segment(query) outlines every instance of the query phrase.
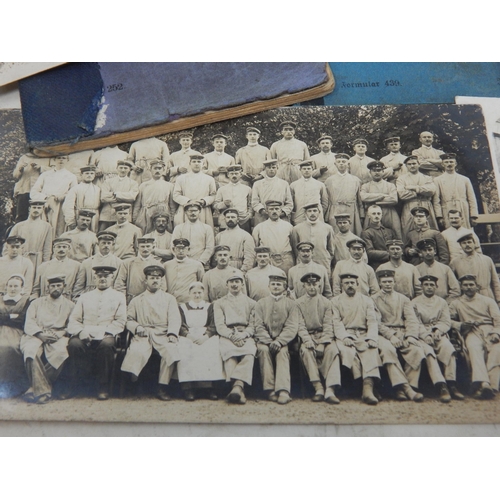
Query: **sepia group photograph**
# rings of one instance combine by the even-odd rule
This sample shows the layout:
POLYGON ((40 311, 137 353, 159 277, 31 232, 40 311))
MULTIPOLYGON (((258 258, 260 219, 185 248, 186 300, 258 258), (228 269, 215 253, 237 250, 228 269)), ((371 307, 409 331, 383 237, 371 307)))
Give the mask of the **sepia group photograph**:
POLYGON ((481 106, 470 104, 424 104, 389 106, 291 106, 134 142, 65 155, 41 157, 28 150, 20 110, 0 110, 0 419, 12 421, 118 422, 223 424, 500 424, 500 227, 499 172, 494 168, 481 106))

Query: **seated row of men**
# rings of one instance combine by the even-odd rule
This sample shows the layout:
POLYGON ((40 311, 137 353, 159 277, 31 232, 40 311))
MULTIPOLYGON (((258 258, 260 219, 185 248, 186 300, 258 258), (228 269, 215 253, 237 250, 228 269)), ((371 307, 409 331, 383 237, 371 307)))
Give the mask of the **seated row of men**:
MULTIPOLYGON (((456 385, 456 351, 449 339, 451 329, 463 340, 469 354, 476 399, 490 399, 500 386, 500 312, 494 300, 480 294, 476 276, 466 274, 459 276, 461 295, 448 303, 436 294, 441 278, 428 274, 418 277, 423 292, 412 300, 394 289, 398 283, 394 269, 380 269, 376 272, 379 289, 370 295, 363 293, 361 276, 351 271, 339 274, 340 292, 330 300, 320 294, 325 278, 313 272, 304 272, 299 278, 305 293, 295 301, 287 295, 287 277, 281 269, 267 276, 268 294, 256 302, 245 293, 245 277, 239 269, 232 269, 225 277, 225 290, 211 305, 204 299, 208 285, 196 279, 184 285, 185 296, 174 296, 175 284, 186 275, 181 270, 190 241, 179 239, 172 242, 176 258, 163 266, 149 263, 141 269, 145 289, 127 301, 125 294, 113 289, 118 269, 112 266, 93 266, 95 289, 83 293, 75 303, 63 296, 67 277, 57 275, 46 277, 48 293, 30 303, 27 296, 22 294, 23 276, 13 274, 7 282, 6 293, 0 303, 2 345, 0 352, 3 367, 12 366, 12 357, 21 350, 31 385, 24 398, 46 404, 51 398, 51 385, 67 359, 70 382, 62 398, 71 397, 79 383, 86 379, 90 360, 95 363, 99 383, 98 400, 108 399, 113 366, 116 336, 126 329, 133 335, 121 368, 135 382, 155 348, 161 356, 158 398, 170 400, 168 386, 175 373, 184 390, 186 399, 194 400, 196 387, 223 379, 233 384, 227 400, 232 403, 246 403, 245 384, 251 385, 254 359, 258 359, 263 385, 269 400, 284 404, 290 402, 290 344, 299 338, 301 359, 315 392, 313 400, 336 404, 340 402, 335 392, 341 384, 340 364, 350 369, 355 379, 363 378, 362 401, 373 406, 379 402, 376 389, 381 367, 385 368, 398 400, 423 401, 418 389, 422 362, 426 363, 431 380, 438 389, 442 403, 465 398, 456 385)), ((257 255, 269 255, 269 249, 256 249, 257 255)), ((227 257, 227 248, 219 249, 227 257)))
MULTIPOLYGON (((225 229, 225 220, 221 212, 228 207, 238 210, 241 227, 247 230, 268 219, 265 209, 267 200, 279 200, 282 205, 280 217, 295 225, 306 222, 305 204, 316 203, 320 208, 321 218, 336 231, 335 214, 349 212, 354 233, 358 235, 369 223, 364 214, 370 205, 376 203, 382 208, 384 226, 394 231, 397 238, 404 240, 413 226, 411 208, 424 206, 429 212, 429 224, 432 229, 445 229, 451 225, 447 215, 450 210, 458 210, 462 213, 464 226, 470 228, 478 214, 477 203, 470 179, 456 172, 457 162, 456 155, 433 149, 433 166, 439 175, 435 177, 421 173, 419 169, 427 164, 422 152, 408 156, 399 153, 379 161, 365 156, 367 140, 359 139, 353 142, 357 154, 352 157, 343 153, 329 153, 326 167, 320 158, 308 159, 309 155, 297 163, 286 156, 271 159, 265 158, 253 168, 260 168, 259 173, 248 178, 243 164, 231 164, 216 167, 204 156, 188 148, 182 156, 183 166, 172 166, 163 158, 150 158, 146 161, 150 179, 138 184, 137 164, 131 159, 116 159, 112 170, 95 179, 100 167, 96 164, 84 164, 79 169, 81 181, 66 168, 68 157, 57 157, 53 168, 34 177, 36 170, 29 170, 31 177, 22 184, 31 187, 27 197, 36 198, 44 195, 47 200, 43 215, 53 228, 53 237, 59 236, 65 231, 75 229, 77 212, 82 209, 94 212, 90 228, 95 232, 114 224, 112 203, 122 202, 132 204, 130 219, 144 234, 153 230, 152 215, 161 209, 169 215, 168 230, 172 231, 173 225, 188 221, 185 212, 187 203, 197 201, 201 206, 200 220, 214 229, 214 225, 225 229), (399 176, 394 176, 393 156, 399 161, 399 176), (287 169, 294 173, 294 181, 290 183, 282 177, 290 180, 287 169), (218 173, 224 167, 224 174, 218 173)), ((331 142, 331 136, 322 136, 318 142, 331 142)), ((399 138, 392 136, 388 144, 399 143, 399 138)), ((293 136, 283 142, 294 144, 293 136)), ((24 165, 22 173, 28 172, 28 165, 24 165)), ((18 222, 28 218, 25 210, 24 219, 17 217, 18 222)), ((289 121, 281 125, 286 129, 289 121)))

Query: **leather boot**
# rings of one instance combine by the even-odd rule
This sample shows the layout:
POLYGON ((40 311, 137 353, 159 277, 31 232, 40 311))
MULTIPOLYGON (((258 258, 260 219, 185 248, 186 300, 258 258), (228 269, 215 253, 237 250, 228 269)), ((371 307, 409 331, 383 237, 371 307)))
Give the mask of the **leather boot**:
POLYGON ((458 400, 463 400, 466 398, 465 397, 458 389, 455 382, 453 381, 449 381, 447 382, 449 389, 452 398, 458 400))
POLYGON ((405 394, 408 398, 409 399, 415 402, 421 402, 424 400, 424 396, 420 393, 414 391, 408 383, 402 385, 402 388, 405 394))
POLYGON ((440 383, 438 384, 437 384, 439 391, 439 398, 440 402, 444 403, 448 403, 451 402, 451 396, 448 387, 445 383, 440 383))
POLYGON ((378 405, 378 400, 373 393, 374 381, 372 377, 368 377, 363 380, 362 400, 365 404, 374 405, 378 405))

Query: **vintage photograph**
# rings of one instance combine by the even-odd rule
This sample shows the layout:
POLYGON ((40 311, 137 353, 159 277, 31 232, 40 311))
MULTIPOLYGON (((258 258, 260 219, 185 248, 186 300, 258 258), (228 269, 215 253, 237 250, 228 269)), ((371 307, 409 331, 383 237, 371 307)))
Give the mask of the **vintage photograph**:
POLYGON ((500 343, 500 200, 482 110, 478 105, 435 104, 388 106, 292 106, 98 150, 42 158, 27 150, 20 110, 0 110, 0 419, 46 421, 293 424, 428 424, 499 423, 500 343))

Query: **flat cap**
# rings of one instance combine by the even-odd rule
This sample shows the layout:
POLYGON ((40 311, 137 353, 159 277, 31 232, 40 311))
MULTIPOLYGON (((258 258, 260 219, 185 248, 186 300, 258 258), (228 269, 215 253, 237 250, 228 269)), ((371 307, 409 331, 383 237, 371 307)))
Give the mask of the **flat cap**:
POLYGON ((424 207, 420 207, 416 206, 418 207, 413 207, 410 211, 411 214, 415 216, 416 215, 424 215, 428 217, 430 213, 428 209, 424 207))
POLYGON ((5 241, 9 244, 24 244, 26 240, 23 237, 19 236, 8 236, 5 241))
POLYGON ((200 211, 202 207, 200 203, 196 201, 191 201, 184 205, 184 210, 186 211, 190 208, 196 208, 200 211))
POLYGON ((95 216, 97 214, 93 211, 84 209, 80 209, 78 212, 78 216, 89 217, 91 218, 95 216))
POLYGON ((402 161, 405 165, 408 161, 413 160, 417 160, 418 162, 418 156, 414 155, 410 155, 402 161))
POLYGON ((259 134, 260 135, 261 135, 261 131, 257 128, 251 126, 246 128, 246 133, 251 132, 255 132, 259 134))
POLYGON ((339 220, 343 220, 345 219, 350 220, 351 217, 350 214, 346 213, 341 213, 337 214, 334 214, 335 219, 339 220))
POLYGON ((146 237, 142 236, 137 238, 137 243, 140 244, 155 243, 156 241, 157 240, 153 237, 146 237))
POLYGON ((61 283, 65 283, 66 276, 58 274, 59 275, 51 275, 46 278, 48 284, 61 283))
POLYGON ((396 239, 386 240, 386 247, 393 246, 398 246, 402 248, 404 247, 404 244, 402 240, 396 239))
POLYGON ((158 158, 157 158, 150 160, 149 164, 151 168, 158 165, 164 168, 166 164, 165 163, 164 161, 158 158))
POLYGON ((279 126, 280 130, 281 130, 286 126, 287 126, 291 127, 295 129, 297 126, 297 124, 295 122, 291 121, 282 121, 279 126))
POLYGON ((319 208, 319 205, 320 204, 312 202, 314 203, 308 203, 302 207, 304 208, 302 209, 306 210, 312 208, 319 208))
POLYGON ((386 144, 392 142, 398 142, 400 141, 400 137, 396 136, 391 136, 393 137, 389 137, 385 138, 383 142, 386 144))
POLYGON ((216 245, 214 249, 214 254, 218 252, 219 251, 227 251, 229 252, 231 250, 229 246, 227 245, 216 245))
POLYGON ((83 172, 91 171, 95 172, 96 170, 96 166, 94 165, 88 164, 90 165, 85 165, 80 167, 80 173, 85 173, 83 172))
POLYGON ((356 138, 352 143, 353 147, 354 146, 358 144, 364 144, 366 146, 370 145, 369 144, 367 140, 363 138, 356 138))
POLYGON ((364 248, 366 248, 366 244, 365 241, 359 238, 355 238, 346 242, 346 246, 349 248, 353 247, 354 246, 360 246, 364 248))
POLYGON ((228 172, 237 171, 242 171, 243 169, 242 165, 238 164, 234 164, 236 165, 231 165, 226 167, 226 171, 228 172))
POLYGON ((278 164, 278 160, 276 159, 270 159, 263 162, 264 167, 272 166, 278 164))
POLYGON ((344 159, 349 160, 351 156, 345 153, 337 153, 335 156, 335 160, 340 159, 344 159))
POLYGON ((65 237, 58 237, 53 240, 53 245, 60 244, 65 244, 71 247, 72 241, 70 238, 65 237))
POLYGON ((385 269, 383 270, 377 270, 376 273, 377 278, 392 277, 393 279, 395 275, 395 271, 391 269, 385 269))
POLYGON ((239 216, 239 213, 237 209, 231 207, 226 209, 222 212, 224 216, 225 215, 229 213, 233 213, 239 216))
POLYGON ((340 280, 349 279, 358 279, 359 277, 359 276, 353 273, 344 273, 339 275, 340 280))
POLYGON ((222 138, 226 140, 227 142, 228 138, 226 135, 225 135, 221 133, 215 133, 211 138, 212 141, 216 139, 217 138, 222 138))
POLYGON ((118 160, 117 162, 117 166, 126 166, 130 168, 133 168, 134 165, 132 161, 128 160, 118 160))
POLYGON ((282 206, 283 204, 284 203, 278 200, 267 200, 265 203, 266 206, 282 206))
POLYGON ((189 154, 190 160, 196 159, 197 160, 204 160, 204 156, 198 153, 194 153, 190 155, 189 154))
POLYGON ((301 241, 296 245, 296 249, 299 250, 303 247, 308 247, 312 250, 314 249, 314 245, 312 242, 306 241, 301 241))
POLYGON ((91 269, 97 274, 103 274, 108 275, 113 273, 117 271, 117 268, 116 268, 112 266, 96 266, 91 269))
POLYGON ((287 282, 287 277, 285 273, 284 272, 281 274, 275 274, 269 275, 269 281, 282 281, 287 282))
POLYGON ((431 282, 437 283, 438 279, 436 276, 430 275, 423 275, 418 278, 421 283, 423 283, 426 281, 433 281, 431 282))
POLYGON ((379 161, 372 161, 367 164, 367 168, 370 170, 377 168, 385 169, 385 165, 381 162, 379 161))
POLYGON ((316 283, 320 281, 321 281, 321 277, 318 274, 314 273, 310 272, 312 273, 308 273, 302 276, 300 280, 303 283, 316 283))
POLYGON ((474 240, 474 234, 471 232, 470 232, 463 235, 459 238, 458 237, 457 241, 459 244, 462 240, 463 241, 470 239, 474 240))
POLYGON ((254 252, 255 250, 255 254, 264 253, 271 253, 271 249, 269 247, 261 246, 259 247, 255 247, 254 252))
POLYGON ((234 269, 231 274, 227 277, 226 282, 236 280, 241 280, 242 282, 244 281, 244 277, 242 272, 238 269, 234 269))
POLYGON ((162 266, 156 265, 151 265, 149 266, 148 266, 143 269, 143 273, 147 276, 158 276, 162 277, 166 275, 166 271, 162 266))
POLYGON ((323 140, 331 140, 329 141, 333 142, 333 138, 329 135, 322 135, 317 139, 317 143, 319 143, 323 140))
POLYGON ((429 247, 436 248, 436 242, 434 239, 430 238, 426 238, 421 240, 416 243, 416 247, 420 250, 423 250, 429 247))
POLYGON ((117 236, 114 232, 104 230, 106 231, 101 231, 97 233, 97 239, 100 240, 115 241, 117 236))
POLYGON ((116 203, 112 205, 112 207, 115 211, 116 212, 129 209, 131 208, 131 204, 127 203, 123 203, 119 202, 121 203, 116 203))
POLYGON ((466 274, 459 277, 458 280, 460 282, 467 280, 473 281, 477 282, 477 278, 476 275, 468 274, 466 274))
POLYGON ((314 160, 305 160, 299 163, 299 168, 305 166, 310 166, 314 167, 315 163, 314 160))
POLYGON ((190 242, 188 239, 184 238, 177 238, 172 241, 172 245, 175 247, 188 247, 190 246, 190 242))
POLYGON ((32 205, 45 205, 46 201, 46 195, 42 193, 33 193, 33 197, 31 194, 30 197, 29 204, 32 205))
POLYGON ((441 154, 440 157, 441 160, 452 159, 456 159, 457 155, 454 153, 443 153, 445 154, 441 154))

